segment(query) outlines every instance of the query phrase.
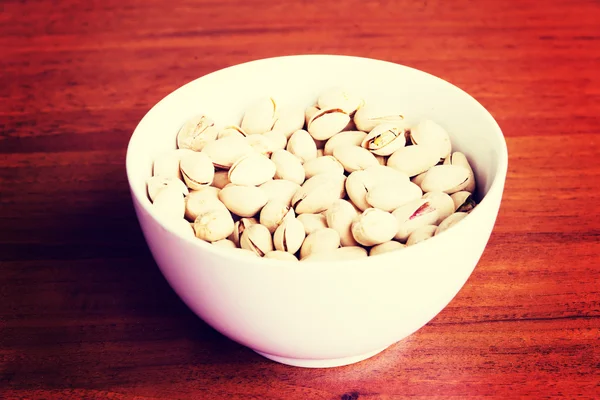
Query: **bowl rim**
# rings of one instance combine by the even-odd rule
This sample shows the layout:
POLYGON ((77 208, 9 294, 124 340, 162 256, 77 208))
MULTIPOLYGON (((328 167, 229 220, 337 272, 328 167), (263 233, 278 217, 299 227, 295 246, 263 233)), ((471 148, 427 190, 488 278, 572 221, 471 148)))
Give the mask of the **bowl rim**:
POLYGON ((468 216, 456 224, 464 226, 477 219, 468 217, 480 215, 491 201, 489 193, 497 193, 501 201, 508 168, 508 150, 505 137, 498 123, 490 112, 475 98, 459 87, 444 79, 422 70, 416 68, 382 59, 358 56, 331 54, 296 54, 256 59, 228 66, 208 73, 188 81, 166 95, 151 107, 137 124, 129 139, 126 151, 126 174, 132 200, 140 205, 143 211, 149 215, 154 221, 171 234, 197 248, 211 252, 215 255, 234 261, 238 260, 250 265, 255 265, 261 268, 289 268, 316 269, 338 267, 346 268, 350 265, 355 265, 371 267, 377 264, 386 264, 385 259, 390 261, 402 254, 418 251, 423 251, 426 246, 434 246, 446 237, 444 232, 427 240, 405 248, 400 252, 390 252, 378 255, 376 262, 370 257, 346 260, 313 261, 308 262, 251 257, 216 246, 193 237, 184 236, 162 222, 151 209, 151 204, 146 193, 140 193, 133 184, 132 171, 132 151, 144 121, 149 118, 160 105, 167 102, 191 84, 208 77, 227 73, 232 70, 245 68, 252 65, 273 63, 282 60, 305 59, 312 59, 316 62, 333 59, 386 64, 401 69, 410 70, 446 85, 472 101, 483 113, 497 137, 499 145, 496 149, 498 153, 498 164, 494 172, 493 180, 487 192, 476 207, 470 212, 468 216))

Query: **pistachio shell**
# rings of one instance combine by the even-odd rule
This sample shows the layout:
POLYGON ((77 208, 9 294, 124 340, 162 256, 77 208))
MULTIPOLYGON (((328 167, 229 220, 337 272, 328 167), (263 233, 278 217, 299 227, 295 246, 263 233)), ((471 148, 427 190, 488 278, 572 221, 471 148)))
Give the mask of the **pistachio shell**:
POLYGON ((367 251, 363 248, 358 246, 349 246, 347 247, 341 247, 336 249, 317 252, 318 253, 312 253, 300 261, 305 262, 341 261, 358 259, 368 257, 367 251))
POLYGON ((277 200, 287 205, 291 205, 292 198, 296 192, 300 187, 300 185, 294 182, 286 180, 280 179, 275 179, 277 180, 268 181, 259 186, 266 194, 269 201, 277 200))
POLYGON ((297 214, 310 213, 318 213, 326 210, 334 201, 343 197, 344 193, 345 175, 334 173, 318 174, 306 181, 303 185, 294 195, 292 199, 292 205, 297 214))
POLYGON ((392 185, 400 185, 405 183, 410 182, 408 175, 402 172, 387 166, 376 165, 367 168, 366 171, 371 176, 373 180, 373 184, 386 183, 392 185))
POLYGON ((271 147, 272 147, 271 152, 277 149, 285 149, 287 145, 287 137, 282 133, 278 131, 273 130, 265 133, 261 135, 268 139, 271 147))
POLYGON ((434 235, 436 236, 452 227, 463 219, 468 215, 468 213, 462 212, 456 212, 451 215, 442 221, 438 226, 436 230, 434 235))
POLYGON ((233 232, 234 222, 230 213, 225 209, 215 209, 199 215, 194 222, 194 228, 196 237, 210 242, 221 240, 226 238, 233 232))
POLYGON ((309 256, 309 255, 323 251, 333 250, 340 247, 340 236, 334 229, 328 228, 324 228, 307 235, 300 249, 300 260, 309 256))
MULTIPOLYGON (((424 172, 419 174, 411 178, 410 180, 414 183, 421 187, 422 182, 425 177, 427 171, 424 172)), ((411 145, 410 147, 412 147, 411 145)), ((389 160, 388 161, 389 163, 389 160)))
POLYGON ((229 211, 241 217, 251 217, 257 214, 267 202, 268 198, 265 192, 259 187, 230 184, 219 191, 219 198, 225 205, 229 211))
POLYGON ((304 111, 302 107, 294 106, 290 106, 286 107, 282 107, 280 111, 277 119, 273 127, 273 131, 281 134, 285 137, 286 141, 296 131, 302 129, 305 123, 305 116, 304 111))
POLYGON ((346 200, 342 199, 337 199, 324 213, 328 227, 337 231, 339 235, 342 246, 355 246, 357 243, 352 234, 351 227, 352 223, 358 218, 359 214, 353 204, 346 200))
POLYGON ((180 163, 180 167, 182 175, 187 186, 191 189, 198 189, 204 186, 210 185, 213 181, 215 169, 209 156, 204 153, 198 152, 191 152, 182 156, 180 163))
POLYGON ((464 154, 460 152, 453 152, 450 157, 450 164, 453 165, 461 166, 467 169, 469 172, 468 182, 464 188, 464 190, 469 192, 474 193, 476 186, 475 177, 472 169, 468 160, 464 154))
POLYGON ((241 128, 241 127, 234 125, 230 125, 220 130, 218 134, 216 139, 218 140, 223 138, 232 136, 239 137, 245 137, 248 135, 241 128))
POLYGON ((363 99, 338 87, 333 87, 322 92, 317 101, 318 107, 321 109, 332 109, 337 108, 342 110, 347 114, 351 115, 364 104, 363 99))
POLYGON ((187 120, 180 129, 177 135, 177 147, 181 149, 190 149, 196 151, 201 151, 207 143, 214 141, 217 137, 219 131, 215 128, 213 120, 204 115, 197 115, 187 120))
POLYGON ((286 148, 286 150, 293 154, 300 159, 302 163, 308 160, 316 158, 317 154, 317 148, 315 143, 313 139, 310 134, 306 131, 301 129, 293 133, 289 139, 286 148))
POLYGON ((384 183, 376 184, 373 188, 369 190, 366 196, 366 200, 369 205, 373 207, 387 212, 391 212, 401 206, 421 197, 423 193, 419 186, 409 181, 399 185, 391 185, 384 183))
POLYGON ((373 128, 367 136, 362 141, 361 146, 376 155, 383 156, 389 156, 397 150, 405 146, 406 140, 405 136, 406 130, 405 125, 398 123, 383 123, 373 128))
POLYGON ((338 146, 349 145, 360 146, 364 139, 367 135, 367 133, 360 131, 345 131, 337 134, 328 139, 324 147, 324 155, 332 155, 334 148, 338 146))
POLYGON ((234 228, 229 238, 233 242, 235 246, 240 246, 240 239, 244 231, 250 226, 259 223, 256 218, 250 217, 252 218, 242 218, 234 223, 234 228))
POLYGON ((371 166, 380 165, 372 153, 362 147, 350 145, 345 145, 343 146, 334 147, 333 155, 344 167, 345 171, 349 173, 359 170, 365 169, 371 166))
POLYGON ((277 108, 276 101, 271 97, 263 97, 255 102, 247 108, 242 119, 241 128, 249 135, 264 133, 272 129, 277 118, 277 108))
POLYGON ((353 119, 358 129, 365 132, 369 132, 376 126, 382 123, 388 122, 395 123, 404 121, 404 116, 397 111, 384 107, 380 104, 371 103, 367 103, 356 111, 353 119))
POLYGON ((259 257, 257 253, 253 251, 246 249, 239 248, 229 249, 230 252, 234 252, 239 254, 243 256, 258 257, 259 257))
POLYGON ((454 193, 450 196, 453 202, 453 212, 464 212, 469 213, 477 204, 473 197, 471 193, 466 191, 461 191, 454 193))
POLYGON ((413 144, 430 146, 436 149, 438 160, 442 160, 450 154, 452 149, 450 137, 445 129, 433 121, 427 119, 419 122, 416 126, 412 127, 410 134, 411 141, 413 144))
POLYGON ((236 244, 231 240, 227 239, 223 239, 216 241, 212 242, 212 245, 229 249, 233 249, 237 248, 236 244))
POLYGON ((237 185, 258 186, 270 180, 274 177, 276 171, 276 167, 275 163, 265 156, 258 153, 252 153, 242 157, 233 164, 229 170, 228 177, 230 182, 237 185))
POLYGON ((312 137, 317 140, 325 140, 342 131, 346 126, 350 120, 350 116, 342 110, 338 108, 332 109, 322 109, 314 114, 307 125, 307 130, 312 137))
POLYGON ((333 172, 344 173, 344 168, 335 157, 331 156, 325 156, 321 157, 318 157, 314 159, 306 161, 303 165, 306 179, 308 179, 314 176, 322 173, 333 172))
POLYGON ((438 217, 438 212, 430 203, 428 199, 418 199, 399 207, 391 214, 396 218, 398 225, 398 230, 394 238, 401 241, 406 241, 412 232, 422 226, 434 224, 438 217))
POLYGON ((271 157, 271 161, 275 164, 276 170, 274 177, 276 179, 282 179, 290 181, 300 185, 305 181, 305 172, 301 160, 287 150, 275 150, 271 157))
POLYGON ((255 135, 251 135, 245 138, 248 143, 254 151, 263 155, 270 156, 276 148, 275 144, 271 140, 269 137, 264 134, 257 134, 255 135))
POLYGON ((305 214, 301 214, 297 216, 297 219, 303 224, 305 233, 307 235, 319 229, 326 228, 328 227, 326 216, 322 214, 315 214, 307 213, 305 214))
POLYGON ((246 140, 246 138, 237 137, 231 136, 233 137, 227 137, 207 143, 202 152, 210 157, 215 167, 225 169, 229 169, 233 163, 243 156, 252 152, 254 150, 246 140))
POLYGON ((194 230, 192 226, 189 222, 184 219, 176 218, 164 218, 161 222, 166 226, 174 231, 181 236, 194 238, 195 234, 194 230))
POLYGON ((302 223, 297 218, 289 218, 284 220, 282 224, 277 228, 274 234, 274 245, 276 250, 287 252, 293 254, 297 252, 301 247, 306 237, 302 223))
POLYGON ((170 219, 183 219, 185 212, 185 203, 184 196, 179 189, 173 186, 168 186, 158 192, 155 197, 152 205, 154 210, 162 217, 170 219))
POLYGON ((253 251, 260 257, 273 250, 273 242, 271 234, 267 228, 260 224, 253 224, 246 228, 243 232, 240 238, 240 248, 247 249, 253 251))
POLYGON ((158 155, 154 161, 153 166, 153 176, 159 176, 180 179, 178 180, 183 180, 180 169, 180 160, 182 155, 194 151, 187 149, 177 149, 175 150, 169 150, 158 155))
POLYGON ((418 228, 411 233, 408 238, 406 244, 407 246, 411 246, 428 239, 434 236, 437 226, 435 225, 425 225, 418 228))
POLYGON ((443 192, 439 191, 432 191, 434 192, 429 192, 423 195, 423 199, 427 199, 433 207, 438 210, 438 220, 433 224, 437 225, 444 219, 450 215, 455 211, 454 203, 451 197, 447 194, 443 192))
POLYGON ((216 170, 214 174, 212 186, 221 189, 232 182, 229 181, 228 171, 226 170, 216 170))
POLYGON ((388 166, 404 173, 411 177, 413 177, 426 171, 438 163, 438 154, 433 147, 421 145, 413 145, 398 149, 387 159, 387 166, 388 166))
POLYGON ((176 178, 172 177, 164 177, 159 175, 152 177, 147 180, 147 189, 150 200, 154 202, 156 197, 159 192, 168 187, 174 188, 178 190, 182 195, 182 196, 186 196, 189 192, 189 191, 185 184, 180 180, 176 178))
POLYGON ((421 184, 421 187, 424 192, 441 191, 450 194, 463 190, 469 182, 469 170, 463 167, 456 165, 436 165, 428 170, 421 184))
POLYGON ((307 126, 309 122, 314 115, 315 114, 319 111, 319 108, 315 105, 314 105, 306 108, 304 113, 305 119, 305 123, 307 126))
POLYGON ((284 251, 277 250, 276 250, 269 252, 264 255, 264 258, 275 259, 285 261, 296 261, 297 263, 298 259, 292 254, 284 251))
POLYGON ((191 191, 185 199, 185 218, 191 221, 193 221, 201 214, 217 209, 226 209, 225 205, 219 200, 218 196, 219 190, 212 187, 207 187, 207 189, 215 189, 213 190, 197 190, 191 191))
POLYGON ((369 256, 374 256, 403 249, 406 248, 406 245, 394 240, 391 240, 372 247, 369 251, 369 256))
POLYGON ((260 223, 266 227, 270 233, 274 233, 278 226, 282 223, 284 219, 289 218, 295 218, 295 214, 293 209, 288 205, 282 202, 278 201, 269 201, 262 209, 260 213, 260 223))
POLYGON ((347 194, 350 199, 357 208, 363 211, 371 207, 366 200, 366 197, 373 177, 365 170, 358 170, 350 174, 346 180, 346 184, 345 185, 347 194))
POLYGON ((366 210, 352 223, 351 230, 355 240, 359 243, 365 246, 374 246, 391 240, 397 232, 397 223, 396 218, 390 213, 374 208, 370 208, 366 210))

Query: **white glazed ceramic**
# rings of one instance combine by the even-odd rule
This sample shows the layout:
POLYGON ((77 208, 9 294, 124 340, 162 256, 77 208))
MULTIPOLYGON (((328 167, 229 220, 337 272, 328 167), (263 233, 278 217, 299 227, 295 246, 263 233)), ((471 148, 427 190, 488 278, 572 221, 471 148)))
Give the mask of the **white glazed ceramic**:
POLYGON ((472 97, 445 81, 418 70, 383 61, 345 56, 303 55, 260 60, 230 67, 202 77, 173 92, 152 108, 135 129, 127 151, 127 172, 136 213, 149 247, 159 267, 173 289, 196 314, 221 333, 268 358, 285 364, 307 367, 330 367, 354 363, 372 356, 421 328, 445 307, 464 285, 480 258, 492 231, 500 205, 507 169, 507 148, 501 130, 490 114, 472 97), (406 249, 358 261, 295 263, 239 255, 192 238, 181 237, 159 223, 146 196, 145 180, 150 176, 153 157, 168 148, 175 148, 175 134, 186 119, 197 113, 205 113, 221 124, 239 123, 243 110, 260 96, 274 95, 281 103, 311 105, 321 91, 332 86, 340 86, 365 97, 366 101, 396 105, 412 120, 426 117, 435 120, 450 132, 455 149, 464 152, 473 164, 482 201, 470 215, 445 233, 406 249))

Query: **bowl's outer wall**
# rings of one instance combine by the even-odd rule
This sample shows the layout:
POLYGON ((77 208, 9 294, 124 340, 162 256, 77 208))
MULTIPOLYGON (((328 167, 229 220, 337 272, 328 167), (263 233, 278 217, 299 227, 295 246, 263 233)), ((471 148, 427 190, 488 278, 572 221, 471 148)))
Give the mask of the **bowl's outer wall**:
POLYGON ((507 166, 506 144, 499 127, 483 107, 468 95, 446 82, 416 70, 380 61, 340 56, 298 56, 264 60, 230 68, 199 79, 181 88, 158 103, 141 121, 131 140, 127 156, 127 167, 135 209, 143 232, 156 262, 171 286, 189 307, 209 324, 228 337, 258 351, 288 358, 323 359, 345 357, 369 352, 396 342, 423 326, 445 307, 465 283, 480 258, 494 226, 501 200, 507 166), (388 105, 397 106, 414 120, 424 117, 432 118, 450 131, 456 148, 468 155, 475 169, 480 192, 486 197, 469 216, 444 234, 401 251, 354 262, 322 264, 295 264, 241 257, 199 241, 182 238, 162 226, 153 214, 145 191, 145 179, 150 176, 152 157, 165 149, 174 148, 174 135, 183 121, 195 113, 204 112, 218 121, 238 123, 243 109, 257 97, 273 94, 287 101, 308 106, 324 87, 340 85, 365 96, 367 101, 377 99, 388 105))

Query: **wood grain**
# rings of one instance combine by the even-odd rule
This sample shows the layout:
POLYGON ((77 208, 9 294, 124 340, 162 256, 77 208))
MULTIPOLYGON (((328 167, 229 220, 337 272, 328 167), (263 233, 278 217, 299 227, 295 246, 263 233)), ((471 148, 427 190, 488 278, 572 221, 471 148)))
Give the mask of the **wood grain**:
POLYGON ((0 125, 0 397, 8 399, 84 398, 89 399, 399 399, 409 397, 459 398, 488 396, 498 398, 600 398, 600 72, 600 4, 597 0, 507 1, 372 1, 342 0, 337 2, 208 0, 194 1, 5 1, 0 14, 0 125), (275 364, 222 337, 193 315, 169 288, 149 255, 131 208, 124 168, 125 149, 131 133, 145 112, 166 94, 192 79, 227 66, 259 58, 300 53, 346 54, 378 58, 409 65, 442 77, 472 94, 496 117, 507 137, 510 159, 506 190, 495 230, 475 272, 453 302, 423 329, 367 362, 329 370, 306 370, 275 364))

